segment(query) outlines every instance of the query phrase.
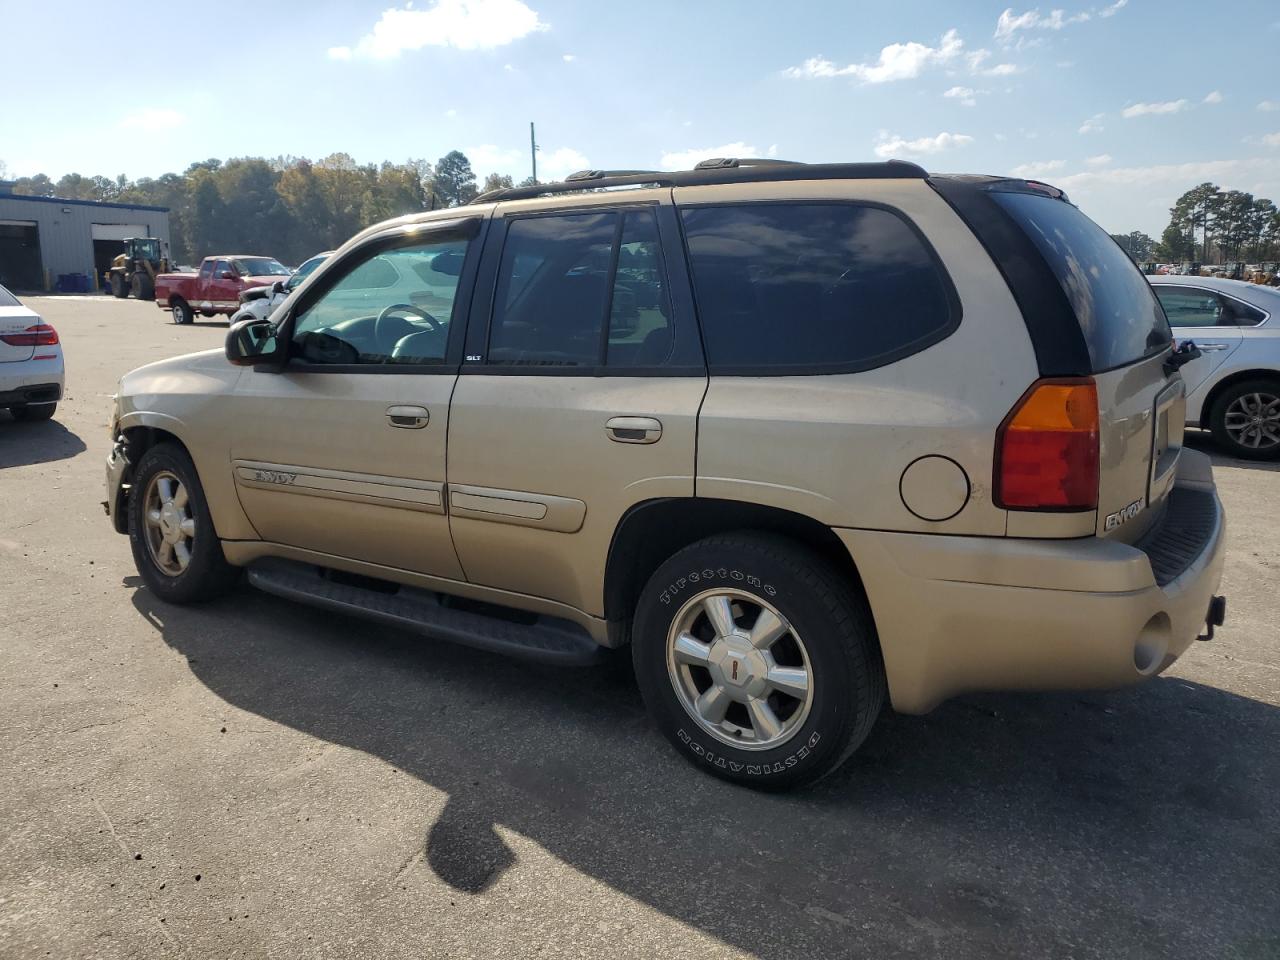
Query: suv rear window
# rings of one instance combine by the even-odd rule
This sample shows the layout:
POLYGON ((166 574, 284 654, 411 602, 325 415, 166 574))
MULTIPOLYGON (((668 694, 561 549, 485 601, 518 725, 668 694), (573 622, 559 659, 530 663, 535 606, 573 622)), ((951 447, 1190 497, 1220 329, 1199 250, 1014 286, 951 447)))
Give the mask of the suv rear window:
POLYGON ((1089 353, 1093 371, 1098 373, 1124 366, 1161 352, 1173 341, 1170 327, 1150 285, 1129 256, 1098 226, 1073 205, 1062 200, 1038 194, 993 190, 990 194, 1030 238, 1058 280, 1080 326, 1089 353))
POLYGON ((710 373, 748 375, 853 371, 884 365, 937 342, 956 328, 960 310, 948 278, 918 232, 897 214, 879 207, 846 203, 803 202, 689 207, 682 214, 710 373))

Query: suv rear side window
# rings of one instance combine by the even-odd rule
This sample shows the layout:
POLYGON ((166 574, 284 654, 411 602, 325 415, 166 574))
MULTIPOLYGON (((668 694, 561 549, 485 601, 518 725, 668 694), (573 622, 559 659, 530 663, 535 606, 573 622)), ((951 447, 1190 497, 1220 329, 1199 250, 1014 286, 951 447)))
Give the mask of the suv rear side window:
POLYGON ((1089 352, 1094 373, 1122 367, 1163 351, 1172 341, 1171 329, 1149 283, 1126 253, 1097 225, 1074 206, 1062 200, 1038 194, 993 190, 991 195, 1029 237, 1058 280, 1074 312, 1089 352))
POLYGON ((682 213, 710 373, 749 375, 854 371, 884 365, 935 343, 953 331, 959 320, 959 306, 943 269, 918 233, 900 216, 883 208, 857 204, 771 202, 717 207, 690 207, 682 213))

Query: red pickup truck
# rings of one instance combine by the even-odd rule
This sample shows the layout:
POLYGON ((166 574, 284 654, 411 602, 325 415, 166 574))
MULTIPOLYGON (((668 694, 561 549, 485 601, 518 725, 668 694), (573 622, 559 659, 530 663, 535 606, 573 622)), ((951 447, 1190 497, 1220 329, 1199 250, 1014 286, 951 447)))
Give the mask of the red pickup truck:
POLYGON ((172 310, 174 321, 179 324, 191 323, 197 310, 206 317, 218 314, 232 315, 240 306, 239 294, 244 289, 267 285, 291 275, 291 271, 273 258, 251 255, 222 255, 205 257, 198 272, 158 274, 155 283, 155 303, 161 309, 172 310))

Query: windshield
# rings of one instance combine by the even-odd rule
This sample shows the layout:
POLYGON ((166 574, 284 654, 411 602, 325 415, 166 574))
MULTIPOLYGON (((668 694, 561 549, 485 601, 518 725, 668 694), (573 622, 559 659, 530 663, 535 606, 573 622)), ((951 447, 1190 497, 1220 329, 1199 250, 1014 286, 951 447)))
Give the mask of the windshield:
POLYGON ((291 274, 288 268, 273 258, 249 257, 251 258, 238 258, 234 261, 237 265, 241 274, 248 276, 290 276, 291 274))
POLYGON ((1047 196, 1018 192, 992 191, 993 197, 1027 234, 1057 278, 1071 306, 1086 342, 1094 372, 1111 370, 1159 353, 1173 341, 1169 323, 1147 280, 1126 253, 1101 228, 1070 203, 1047 196))
POLYGON ((0 285, 0 306, 19 306, 22 304, 5 288, 0 285))
POLYGON ((293 275, 290 279, 287 285, 290 290, 298 285, 327 259, 328 254, 322 254, 313 257, 303 263, 293 275))

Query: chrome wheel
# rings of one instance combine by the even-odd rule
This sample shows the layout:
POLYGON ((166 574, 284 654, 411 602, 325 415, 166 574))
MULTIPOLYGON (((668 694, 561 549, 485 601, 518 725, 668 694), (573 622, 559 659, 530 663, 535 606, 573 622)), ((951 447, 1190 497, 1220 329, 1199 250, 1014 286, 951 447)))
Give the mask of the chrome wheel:
POLYGON ((193 540, 196 532, 196 523, 191 511, 187 488, 175 474, 169 471, 161 471, 151 479, 145 491, 143 503, 144 536, 151 559, 159 570, 171 578, 181 575, 191 562, 193 540))
POLYGON ((667 665, 671 682, 688 715, 706 732, 726 744, 745 750, 769 750, 786 742, 803 726, 813 703, 814 686, 808 654, 800 637, 776 608, 749 593, 723 588, 702 593, 689 599, 674 616, 667 640, 667 665))
POLYGON ((1264 392, 1250 392, 1237 397, 1227 408, 1224 415, 1224 428, 1229 437, 1239 446, 1255 450, 1268 450, 1280 445, 1280 396, 1264 392))

